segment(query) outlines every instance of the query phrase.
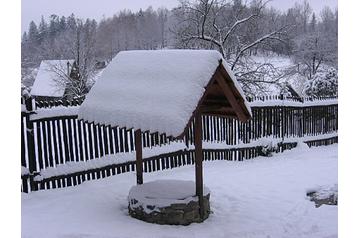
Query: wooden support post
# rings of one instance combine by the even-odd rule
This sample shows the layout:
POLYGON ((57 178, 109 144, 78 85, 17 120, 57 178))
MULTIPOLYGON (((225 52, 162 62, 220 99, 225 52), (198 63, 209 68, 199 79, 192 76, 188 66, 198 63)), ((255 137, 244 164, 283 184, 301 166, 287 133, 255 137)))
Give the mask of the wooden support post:
POLYGON ((135 140, 136 158, 136 168, 137 184, 143 184, 143 166, 142 149, 141 130, 139 129, 135 131, 135 140))
MULTIPOLYGON (((34 137, 34 124, 30 119, 30 113, 26 113, 26 119, 25 117, 26 123, 26 129, 27 143, 28 163, 28 167, 29 171, 31 174, 37 171, 36 164, 35 146, 34 137)), ((37 190, 35 186, 32 175, 30 178, 30 183, 31 191, 37 190)))
POLYGON ((196 195, 197 195, 199 199, 200 215, 202 219, 204 218, 203 195, 203 173, 202 162, 203 158, 202 143, 202 128, 201 113, 199 110, 195 115, 194 135, 195 153, 195 167, 196 189, 196 195))

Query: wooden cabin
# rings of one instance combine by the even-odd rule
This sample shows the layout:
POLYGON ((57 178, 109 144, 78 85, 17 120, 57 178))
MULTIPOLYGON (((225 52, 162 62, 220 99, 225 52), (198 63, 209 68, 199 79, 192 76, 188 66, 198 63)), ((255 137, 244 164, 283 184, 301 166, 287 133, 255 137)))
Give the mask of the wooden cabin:
POLYGON ((64 96, 67 89, 66 86, 66 77, 73 77, 77 69, 74 60, 43 60, 41 63, 33 85, 30 94, 37 100, 46 101, 51 100, 62 99, 64 96))

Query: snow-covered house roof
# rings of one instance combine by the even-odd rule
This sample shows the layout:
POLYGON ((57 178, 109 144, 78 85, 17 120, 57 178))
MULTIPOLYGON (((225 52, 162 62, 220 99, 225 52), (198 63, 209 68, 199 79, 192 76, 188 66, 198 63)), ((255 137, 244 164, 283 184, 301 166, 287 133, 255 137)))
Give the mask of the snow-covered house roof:
POLYGON ((255 83, 247 83, 243 86, 250 94, 250 96, 276 96, 283 95, 297 97, 304 97, 304 86, 306 82, 305 78, 297 72, 297 64, 293 61, 291 57, 281 55, 279 56, 274 53, 268 53, 266 52, 251 56, 247 56, 242 60, 246 63, 238 66, 240 71, 249 79, 255 83), (257 72, 253 74, 247 73, 248 72, 257 72))
POLYGON ((86 97, 78 112, 79 119, 86 121, 109 125, 138 129, 145 131, 158 132, 177 137, 183 134, 195 112, 199 110, 204 114, 212 114, 239 117, 240 120, 245 121, 251 117, 251 112, 245 101, 243 92, 229 68, 219 52, 210 50, 158 50, 154 51, 124 51, 119 53, 105 69, 86 97))
POLYGON ((68 74, 69 69, 68 62, 71 68, 74 60, 43 60, 40 65, 38 72, 31 90, 31 95, 37 96, 56 97, 62 97, 64 94, 66 88, 65 84, 61 78, 68 74))

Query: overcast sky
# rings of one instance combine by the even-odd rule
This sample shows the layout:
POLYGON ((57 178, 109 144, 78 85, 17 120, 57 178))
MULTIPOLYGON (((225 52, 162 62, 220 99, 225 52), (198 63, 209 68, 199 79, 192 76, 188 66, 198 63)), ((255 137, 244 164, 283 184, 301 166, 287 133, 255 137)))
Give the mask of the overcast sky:
MULTIPOLYGON (((139 10, 140 8, 145 9, 149 6, 151 6, 155 9, 159 7, 163 7, 172 8, 178 5, 178 0, 22 0, 22 16, 21 23, 22 31, 27 30, 29 24, 33 19, 37 24, 40 20, 42 15, 46 18, 52 14, 63 15, 67 16, 73 13, 78 17, 83 18, 92 18, 99 20, 104 17, 109 17, 123 9, 129 9, 135 11, 139 10)), ((314 11, 318 13, 326 5, 327 5, 334 9, 337 7, 337 0, 309 0, 310 4, 314 11)), ((268 4, 281 10, 285 10, 290 7, 293 6, 296 1, 300 2, 304 0, 273 0, 268 4)))

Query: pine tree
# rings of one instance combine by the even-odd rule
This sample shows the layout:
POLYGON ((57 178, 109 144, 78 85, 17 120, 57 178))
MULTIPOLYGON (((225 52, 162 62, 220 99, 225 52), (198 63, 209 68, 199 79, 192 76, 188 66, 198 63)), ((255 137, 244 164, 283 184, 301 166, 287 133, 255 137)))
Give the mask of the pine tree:
POLYGON ((22 43, 26 43, 28 39, 27 33, 25 31, 22 36, 22 40, 21 41, 22 43))
POLYGON ((316 18, 315 13, 313 13, 310 24, 310 30, 311 32, 315 32, 316 28, 317 22, 316 18))
POLYGON ((59 26, 59 30, 62 32, 66 30, 66 19, 63 15, 60 19, 59 26))
POLYGON ((39 30, 39 42, 41 42, 46 38, 48 29, 47 23, 45 21, 43 16, 42 15, 41 20, 39 26, 38 32, 39 30))
POLYGON ((49 34, 50 38, 54 38, 58 32, 59 30, 59 17, 57 15, 53 14, 52 14, 50 18, 51 18, 49 26, 49 34))
POLYGON ((31 21, 29 26, 28 37, 29 43, 33 45, 37 45, 39 42, 39 34, 37 26, 34 21, 31 21))

